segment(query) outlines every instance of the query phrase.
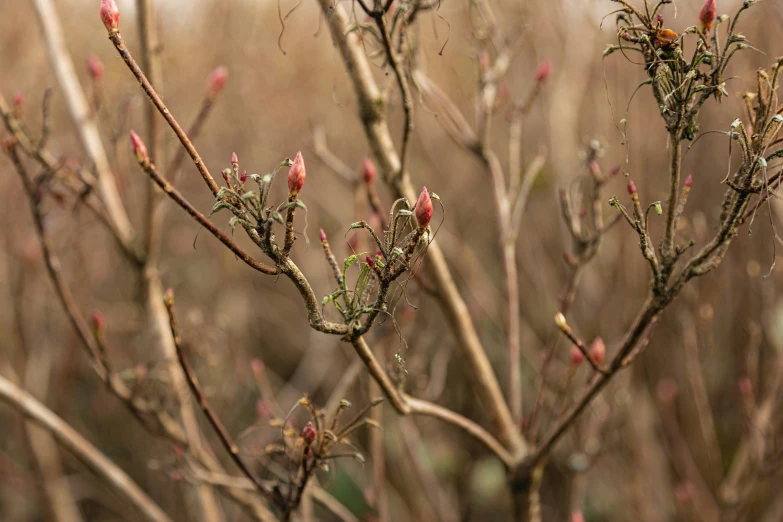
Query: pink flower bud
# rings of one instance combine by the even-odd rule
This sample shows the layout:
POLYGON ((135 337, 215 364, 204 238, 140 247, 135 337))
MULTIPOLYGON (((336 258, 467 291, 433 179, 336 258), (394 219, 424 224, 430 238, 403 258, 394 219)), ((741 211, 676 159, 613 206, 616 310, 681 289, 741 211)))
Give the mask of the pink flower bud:
POLYGON ((555 315, 555 316, 554 320, 557 327, 561 329, 561 330, 566 328, 568 327, 566 318, 565 317, 563 313, 559 312, 555 315))
POLYGON ((301 434, 302 438, 307 445, 312 444, 316 437, 316 431, 314 426, 312 422, 308 422, 303 429, 301 434))
POLYGON ((255 358, 251 360, 251 369, 253 373, 257 378, 262 378, 264 371, 264 363, 259 359, 255 358))
POLYGON ((485 49, 480 54, 479 59, 479 63, 482 71, 488 71, 491 65, 491 62, 489 54, 485 49))
POLYGON ((572 511, 569 522, 585 522, 585 518, 580 510, 574 510, 576 511, 572 511))
POLYGON ((551 60, 545 59, 537 66, 535 73, 535 79, 537 83, 542 83, 548 79, 551 74, 552 68, 551 60))
POLYGON ((375 268, 376 264, 375 260, 371 256, 367 255, 365 258, 365 262, 372 268, 375 268))
POLYGON ((100 59, 93 55, 90 55, 87 60, 86 65, 87 65, 87 69, 92 79, 96 82, 100 81, 103 75, 103 65, 100 59))
POLYGON ((627 186, 627 190, 629 194, 633 196, 633 195, 637 194, 637 189, 634 182, 631 180, 629 180, 627 186))
POLYGON ((147 150, 145 145, 139 136, 135 131, 131 130, 130 133, 130 139, 132 150, 135 155, 138 162, 141 163, 148 161, 148 155, 147 150))
POLYGON ((230 169, 224 169, 221 173, 223 178, 226 183, 226 184, 230 186, 229 177, 229 175, 231 171, 230 169))
POLYGON ((14 97, 14 104, 16 108, 21 109, 24 104, 24 98, 23 94, 19 93, 17 93, 14 97))
POLYGON ((750 397, 753 392, 753 385, 751 380, 748 376, 744 376, 739 379, 738 384, 738 388, 741 394, 746 397, 750 397))
POLYGON ((207 82, 207 89, 208 95, 212 100, 222 91, 228 76, 228 69, 224 66, 219 66, 213 70, 208 77, 207 82))
POLYGON ((674 380, 669 378, 665 378, 658 381, 656 388, 656 393, 658 400, 662 403, 671 403, 675 399, 679 392, 679 388, 674 380))
POLYGON ((107 31, 110 31, 118 29, 120 14, 115 0, 101 0, 100 11, 100 17, 107 31))
POLYGON ((320 229, 319 234, 319 238, 321 242, 323 242, 327 240, 327 237, 323 229, 320 229))
POLYGON ((591 160, 588 165, 589 168, 591 172, 594 176, 596 176, 600 175, 600 167, 596 160, 591 160))
POLYGON ((376 179, 376 170, 374 164, 370 158, 365 158, 362 164, 361 175, 362 179, 367 186, 372 186, 376 179))
POLYGON ((609 172, 609 176, 612 177, 617 175, 620 171, 620 166, 614 166, 609 172))
POLYGON ((600 365, 604 362, 606 354, 606 349, 604 341, 601 337, 596 337, 591 345, 589 350, 589 354, 591 358, 596 364, 600 365))
POLYGON ((91 324, 94 332, 97 333, 103 331, 105 324, 105 318, 101 312, 94 312, 91 317, 91 324))
POLYGON ((240 175, 240 182, 244 184, 246 182, 247 178, 247 170, 243 170, 241 174, 240 175))
POLYGON ((623 32, 621 35, 621 38, 626 41, 632 41, 632 39, 631 35, 627 32, 623 32))
POLYGON ((717 11, 717 5, 716 0, 706 0, 701 9, 698 17, 702 30, 709 30, 713 26, 717 11))
POLYGON ((269 407, 266 402, 262 399, 258 399, 256 405, 256 409, 259 419, 264 420, 271 418, 271 411, 269 407))
POLYGON ((415 207, 415 216, 420 229, 426 228, 431 220, 433 213, 433 207, 429 193, 426 187, 423 187, 415 207))
POLYGON ((685 180, 684 185, 685 187, 690 188, 692 183, 692 175, 690 174, 689 173, 685 180))
POLYGON ((573 345, 569 353, 569 359, 571 364, 576 367, 580 365, 584 360, 584 355, 580 349, 573 345))
POLYGON ((656 18, 658 25, 661 26, 663 25, 664 19, 662 15, 663 14, 658 14, 656 18))
POLYGON ((306 176, 306 171, 304 161, 301 152, 298 152, 294 160, 293 164, 290 168, 288 176, 288 181, 289 195, 296 197, 301 190, 305 182, 306 176))
POLYGON ((232 165, 237 165, 238 163, 238 158, 236 153, 232 151, 232 155, 231 160, 232 165))

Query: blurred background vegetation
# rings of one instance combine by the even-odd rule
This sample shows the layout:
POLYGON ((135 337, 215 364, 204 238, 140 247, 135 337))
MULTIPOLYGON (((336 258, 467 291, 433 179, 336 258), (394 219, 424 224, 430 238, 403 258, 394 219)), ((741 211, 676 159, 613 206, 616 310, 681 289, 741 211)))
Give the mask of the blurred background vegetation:
MULTIPOLYGON (((748 421, 783 352, 782 271, 773 269, 775 241, 771 223, 782 227, 779 200, 760 210, 749 235, 744 229, 719 269, 692 283, 658 323, 649 348, 633 368, 620 374, 561 444, 547 472, 542 497, 544 520, 566 520, 576 497, 587 521, 654 520, 705 520, 694 510, 688 466, 693 465, 715 496, 741 437, 754 426, 748 421), (698 398, 692 392, 693 358, 700 363, 718 446, 705 442, 698 398), (660 391, 680 390, 673 405, 660 405, 660 391), (739 393, 738 382, 747 377, 753 385, 750 396, 739 393), (680 428, 679 437, 671 437, 672 421, 680 428)), ((347 255, 350 223, 370 216, 357 188, 323 164, 314 151, 314 129, 323 127, 331 151, 357 172, 368 151, 351 86, 315 3, 306 0, 286 21, 282 39, 277 1, 162 0, 155 2, 163 68, 162 96, 181 123, 193 120, 204 94, 207 75, 218 65, 228 66, 230 77, 196 145, 213 173, 229 166, 232 151, 248 171, 263 173, 302 150, 309 178, 301 196, 308 207, 306 241, 298 241, 293 256, 321 296, 334 289, 318 243, 318 228, 324 228, 338 257, 347 255)), ((525 410, 532 409, 543 350, 557 334, 552 321, 568 270, 562 256, 571 247, 561 219, 557 191, 585 172, 584 152, 591 139, 603 144, 602 168, 626 165, 644 203, 667 199, 667 138, 649 90, 641 91, 629 106, 626 148, 617 127, 644 72, 616 53, 602 60, 602 50, 616 39, 612 17, 600 21, 615 5, 605 0, 528 2, 497 0, 492 3, 506 32, 522 35, 507 76, 508 100, 523 101, 533 87, 536 64, 549 58, 554 70, 523 125, 522 164, 543 153, 546 166, 531 195, 518 247, 522 302, 525 410)), ((214 406, 249 456, 265 436, 251 360, 260 359, 285 411, 304 393, 323 405, 356 355, 337 339, 309 330, 300 298, 291 284, 253 272, 168 201, 160 266, 164 285, 176 291, 184 336, 191 340, 191 359, 214 406)), ((47 374, 48 390, 42 400, 120 465, 177 520, 191 520, 171 445, 149 434, 96 380, 48 279, 22 187, 9 161, 0 161, 0 372, 47 374)), ((489 175, 470 153, 455 146, 418 94, 409 168, 414 182, 438 193, 446 209, 438 235, 494 366, 505 386, 504 309, 494 198, 489 175)), ((503 466, 474 441, 433 419, 402 419, 384 405, 383 422, 392 520, 504 520, 508 502, 503 466), (436 495, 420 476, 437 477, 436 495)), ((143 374, 140 393, 159 394, 156 375, 166 378, 144 319, 138 279, 100 224, 73 200, 44 199, 45 221, 81 310, 105 315, 110 360, 133 380, 143 374)), ((99 122, 121 194, 135 224, 142 224, 145 179, 127 145, 127 130, 143 128, 145 97, 106 37, 93 0, 57 0, 67 43, 85 90, 100 98, 99 122), (106 67, 101 85, 93 84, 84 64, 94 54, 106 67)), ((487 419, 470 388, 452 336, 432 296, 411 283, 406 304, 397 308, 398 333, 389 321, 371 333, 388 368, 395 369, 397 352, 405 358, 409 393, 443 404, 485 423, 487 419)), ((22 92, 24 119, 35 134, 40 127, 40 105, 46 88, 53 88, 50 148, 64 160, 84 157, 49 63, 31 1, 0 0, 0 91, 9 99, 22 92)), ((644 298, 649 277, 633 231, 621 223, 606 236, 596 257, 583 272, 569 320, 587 340, 601 334, 610 354, 644 298)), ((416 28, 420 65, 471 120, 479 68, 468 1, 444 0, 437 14, 426 13, 416 28)), ((783 3, 766 0, 748 13, 741 25, 753 48, 730 66, 729 97, 704 109, 700 129, 727 131, 732 120, 743 115, 739 94, 752 86, 756 70, 783 53, 783 3)), ((50 519, 19 414, 0 407, 0 520, 17 521, 50 519)), ((729 156, 728 137, 715 133, 701 138, 685 157, 684 174, 693 174, 693 187, 682 225, 682 236, 704 241, 716 226, 729 156)), ((121 500, 67 453, 63 465, 86 520, 128 520, 121 500)), ((371 466, 343 459, 322 482, 363 521, 373 519, 371 466)), ((203 212, 212 207, 212 198, 190 164, 183 166, 176 185, 203 212)), ((664 10, 665 25, 678 32, 695 22, 701 2, 686 0, 664 10)), ((754 498, 745 520, 767 520, 776 503, 773 474, 754 498)), ((498 109, 491 139, 504 164, 508 162, 508 101, 498 109)), ((138 48, 133 1, 119 0, 123 33, 132 51, 138 48)), ((365 370, 345 397, 358 406, 368 402, 365 370)), ((391 126, 398 139, 403 123, 399 96, 393 84, 391 126)), ((180 144, 165 128, 163 166, 180 144)), ((604 193, 624 197, 626 180, 618 175, 604 193)), ((375 74, 382 86, 395 80, 377 58, 375 74)), ((718 13, 733 12, 739 3, 721 0, 718 13)), ((557 353, 565 369, 568 346, 562 339, 557 353)), ((583 367, 571 386, 577 391, 588 375, 583 367)), ((223 504, 230 520, 243 519, 234 506, 223 504)), ((654 219, 653 236, 657 244, 663 226, 654 219)), ((235 239, 253 251, 243 233, 235 239)), ((281 0, 283 13, 297 4, 281 0)), ((227 230, 227 216, 213 218, 227 230)), ((318 520, 333 520, 319 509, 318 520)))

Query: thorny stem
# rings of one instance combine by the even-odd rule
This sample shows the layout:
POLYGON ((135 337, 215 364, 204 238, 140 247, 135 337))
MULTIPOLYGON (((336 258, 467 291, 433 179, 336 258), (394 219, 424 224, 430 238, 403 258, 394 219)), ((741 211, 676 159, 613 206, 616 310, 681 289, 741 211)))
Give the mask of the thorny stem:
POLYGON ((197 151, 186 134, 172 115, 130 53, 119 31, 115 29, 109 33, 109 38, 126 64, 145 92, 172 129, 190 156, 213 195, 218 194, 219 188, 197 151))

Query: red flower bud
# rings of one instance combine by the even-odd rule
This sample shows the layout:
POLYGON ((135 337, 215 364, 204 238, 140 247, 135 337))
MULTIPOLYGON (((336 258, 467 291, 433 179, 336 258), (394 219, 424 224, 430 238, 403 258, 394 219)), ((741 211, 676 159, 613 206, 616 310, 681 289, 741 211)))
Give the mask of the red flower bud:
POLYGON ((692 183, 692 175, 690 174, 689 173, 685 180, 684 185, 685 187, 690 188, 692 183))
POLYGON ((323 229, 320 229, 319 234, 320 241, 323 242, 327 240, 327 237, 323 229))
POLYGON ((91 317, 91 324, 94 332, 96 333, 100 332, 104 329, 105 325, 105 318, 101 312, 94 312, 91 317))
POLYGON ((87 69, 92 79, 96 82, 101 80, 103 73, 103 65, 100 59, 93 55, 90 55, 87 60, 86 65, 87 65, 87 69))
POLYGON ((136 132, 132 130, 130 132, 130 139, 132 150, 135 155, 138 162, 141 163, 148 161, 148 155, 146 147, 142 140, 136 132))
POLYGON ((293 164, 290 168, 288 176, 288 181, 289 195, 296 197, 301 190, 305 182, 306 176, 306 171, 304 161, 301 152, 298 152, 294 160, 293 164))
POLYGON ((24 98, 23 94, 19 93, 17 93, 14 98, 14 105, 19 109, 21 109, 24 104, 24 98))
POLYGON ((100 11, 100 17, 107 31, 110 31, 118 29, 120 14, 115 0, 101 0, 100 11))
POLYGON ((633 195, 637 194, 637 189, 634 182, 631 180, 629 180, 627 186, 628 194, 633 195))
POLYGON ((663 25, 664 19, 662 15, 663 14, 658 14, 656 18, 658 25, 663 25))
POLYGON ((375 268, 376 264, 374 258, 368 255, 365 257, 365 261, 371 268, 375 268))
POLYGON ((376 170, 374 164, 370 158, 365 158, 362 164, 361 175, 362 179, 366 185, 371 186, 374 184, 376 177, 376 170))
POLYGON ((545 59, 537 67, 535 73, 535 79, 537 83, 542 83, 548 79, 551 74, 552 68, 551 60, 545 59))
POLYGON ((312 422, 308 422, 303 429, 301 435, 305 443, 308 445, 312 444, 316 437, 316 431, 314 426, 312 422))
POLYGON ((208 77, 207 82, 207 90, 209 98, 213 99, 222 91, 228 76, 228 69, 224 66, 219 66, 213 70, 208 77))
POLYGON ((229 174, 230 170, 228 169, 224 169, 221 173, 223 178, 226 183, 226 184, 230 185, 229 178, 229 174))
POLYGON ((238 158, 236 153, 232 151, 232 155, 231 160, 232 165, 237 165, 238 163, 238 158))
POLYGON ((717 11, 717 5, 716 0, 706 0, 701 9, 698 17, 702 30, 709 30, 713 26, 717 11))
POLYGON ((415 207, 415 216, 420 229, 426 228, 431 220, 433 212, 433 207, 430 196, 426 187, 423 187, 415 207))
POLYGON ((605 344, 601 337, 596 337, 591 345, 589 350, 589 354, 591 358, 595 363, 599 365, 603 364, 606 355, 606 351, 605 344))
POLYGON ((247 170, 243 170, 241 174, 240 175, 240 181, 241 183, 245 183, 247 179, 247 170))
POLYGON ((569 359, 571 364, 576 367, 580 365, 584 360, 584 355, 580 349, 573 345, 569 354, 569 359))

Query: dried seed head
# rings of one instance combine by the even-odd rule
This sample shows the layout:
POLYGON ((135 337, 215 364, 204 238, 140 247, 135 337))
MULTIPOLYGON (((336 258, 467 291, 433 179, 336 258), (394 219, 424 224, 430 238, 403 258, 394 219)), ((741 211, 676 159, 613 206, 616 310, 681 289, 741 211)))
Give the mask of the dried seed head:
POLYGON ((90 55, 87 59, 86 64, 88 72, 93 81, 97 82, 100 81, 103 75, 103 65, 100 59, 94 55, 90 55))
POLYGON ((207 81, 207 92, 210 99, 214 99, 222 90, 228 77, 228 69, 224 66, 218 66, 209 74, 207 81))
POLYGON ((548 79, 551 74, 552 70, 552 65, 550 59, 544 59, 537 67, 535 73, 535 79, 538 83, 542 83, 548 79))
POLYGON ((138 162, 141 163, 148 161, 148 153, 145 145, 139 135, 132 130, 130 132, 130 139, 132 150, 138 162))
POLYGON ((702 30, 709 30, 713 26, 716 16, 717 9, 717 5, 716 0, 706 0, 702 7, 700 11, 698 16, 702 30))
POLYGON ((115 0, 101 0, 100 11, 100 17, 107 31, 112 32, 110 31, 118 29, 120 14, 115 0))
POLYGON ((327 237, 323 229, 320 229, 319 234, 319 238, 321 242, 323 242, 327 240, 327 237))
POLYGON ((363 160, 361 171, 361 175, 362 179, 367 186, 372 186, 376 179, 376 170, 374 165, 371 159, 368 157, 363 160))
POLYGON ((596 337, 591 345, 589 350, 589 354, 591 358, 596 364, 600 365, 604 362, 606 354, 606 350, 604 340, 600 337, 596 337))
POLYGON ((316 431, 314 426, 312 422, 308 422, 303 429, 301 434, 302 438, 305 442, 308 445, 312 444, 316 437, 316 431))
POLYGON ((572 346, 569 355, 569 359, 571 364, 575 367, 580 365, 584 360, 584 355, 580 349, 575 346, 572 346))
POLYGON ((415 207, 415 215, 419 228, 422 229, 426 228, 431 220, 433 213, 433 207, 429 193, 426 187, 423 187, 415 207))
POLYGON ((634 182, 631 180, 629 180, 627 186, 628 193, 633 196, 633 195, 637 194, 637 189, 634 182))
POLYGON ((296 197, 301 190, 305 182, 306 176, 306 171, 304 161, 301 152, 298 152, 291 167, 290 168, 288 176, 288 181, 289 195, 296 197))
POLYGON ((684 185, 685 187, 690 188, 692 183, 692 175, 690 174, 688 174, 685 180, 684 185))

